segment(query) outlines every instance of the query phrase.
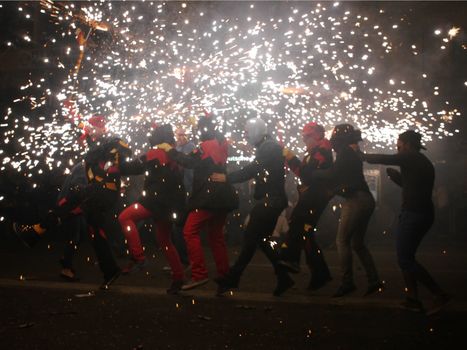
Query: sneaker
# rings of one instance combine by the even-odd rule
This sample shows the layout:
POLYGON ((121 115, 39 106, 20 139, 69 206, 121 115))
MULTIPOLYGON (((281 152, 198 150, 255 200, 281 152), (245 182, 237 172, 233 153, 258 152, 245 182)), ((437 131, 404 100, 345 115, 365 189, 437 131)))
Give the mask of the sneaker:
POLYGON ((383 291, 385 287, 383 282, 379 281, 375 283, 369 285, 367 290, 364 296, 368 296, 374 293, 383 291))
POLYGON ((122 272, 119 268, 110 278, 104 280, 103 284, 101 284, 100 289, 103 290, 109 290, 110 286, 119 278, 122 272))
POLYGON ((190 290, 201 286, 206 284, 210 280, 207 278, 199 280, 191 280, 185 284, 180 288, 183 290, 190 290))
POLYGON ((423 313, 425 312, 423 305, 419 300, 407 297, 400 305, 400 309, 401 307, 402 309, 414 312, 423 313))
POLYGON ((172 295, 176 295, 181 291, 184 284, 184 281, 182 280, 175 280, 177 281, 173 281, 170 287, 166 290, 167 294, 172 295))
POLYGON ((451 297, 445 294, 437 296, 436 296, 433 302, 433 306, 428 310, 427 309, 426 315, 429 316, 436 314, 441 311, 441 310, 444 306, 450 302, 451 298, 451 297))
POLYGON ((279 275, 278 276, 278 280, 277 285, 273 292, 274 297, 275 296, 281 296, 284 292, 292 287, 295 283, 288 274, 281 274, 279 275))
POLYGON ((340 286, 337 291, 336 291, 332 297, 335 298, 342 297, 351 293, 355 291, 356 289, 355 285, 352 284, 347 286, 344 285, 340 286))
POLYGON ((311 291, 317 290, 325 286, 328 282, 332 281, 332 277, 329 275, 328 275, 324 277, 318 277, 312 276, 312 277, 307 288, 309 290, 313 290, 311 291))
POLYGON ((141 271, 145 266, 146 268, 147 264, 146 260, 137 261, 133 260, 131 260, 128 264, 128 265, 124 267, 121 271, 121 272, 123 275, 132 274, 141 271))
POLYGON ((289 273, 293 273, 295 274, 300 272, 300 267, 298 263, 284 260, 279 260, 278 263, 281 266, 285 267, 289 273))

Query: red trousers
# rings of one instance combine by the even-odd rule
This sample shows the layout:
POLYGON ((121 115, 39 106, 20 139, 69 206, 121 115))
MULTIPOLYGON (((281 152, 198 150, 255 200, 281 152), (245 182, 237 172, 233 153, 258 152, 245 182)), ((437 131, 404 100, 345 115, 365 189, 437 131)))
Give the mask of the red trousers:
POLYGON ((208 272, 206 267, 204 254, 201 246, 200 233, 201 229, 205 227, 207 228, 208 241, 215 261, 218 275, 222 276, 226 275, 229 270, 229 266, 228 255, 223 232, 226 219, 227 213, 222 213, 205 210, 196 210, 190 212, 184 227, 184 236, 188 251, 190 262, 192 266, 192 279, 196 281, 204 279, 208 277, 208 272))
MULTIPOLYGON (((129 248, 130 254, 135 261, 143 261, 145 258, 143 248, 141 242, 139 233, 135 224, 139 221, 153 217, 153 213, 138 203, 134 203, 122 211, 119 216, 118 219, 125 237, 129 248)), ((171 240, 171 233, 172 225, 170 221, 166 220, 158 220, 155 222, 156 232, 156 238, 167 259, 172 271, 172 276, 173 280, 183 280, 184 278, 183 268, 178 254, 171 240)))

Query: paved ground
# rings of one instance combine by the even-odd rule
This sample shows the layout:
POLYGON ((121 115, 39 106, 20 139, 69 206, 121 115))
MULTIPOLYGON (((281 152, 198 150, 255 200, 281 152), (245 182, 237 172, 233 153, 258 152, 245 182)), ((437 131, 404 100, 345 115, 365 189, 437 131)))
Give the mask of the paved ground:
MULTIPOLYGON (((309 277, 306 271, 293 276, 297 286, 281 298, 273 297, 274 280, 271 268, 259 251, 244 275, 239 291, 222 298, 214 297, 215 287, 213 281, 200 289, 178 296, 166 296, 165 289, 170 283, 170 277, 162 271, 165 261, 160 252, 148 245, 146 252, 151 259, 146 271, 120 278, 110 291, 103 292, 96 290, 101 278, 89 245, 85 243, 77 256, 76 267, 83 279, 78 283, 64 283, 58 277, 58 261, 62 243, 45 241, 33 250, 28 250, 13 240, 2 240, 0 250, 0 335, 1 349, 134 349, 337 349, 466 348, 465 332, 467 328, 467 243, 457 240, 449 245, 445 239, 425 243, 421 251, 420 260, 453 296, 453 301, 439 315, 428 317, 397 309, 403 289, 392 246, 387 243, 371 246, 378 267, 387 287, 383 293, 369 297, 362 297, 366 287, 363 272, 357 263, 356 279, 359 289, 351 296, 337 300, 329 297, 338 286, 336 251, 331 248, 324 251, 335 278, 328 286, 314 293, 304 290, 309 277)), ((422 296, 426 306, 430 305, 429 295, 423 290, 422 296)), ((232 260, 238 252, 235 246, 229 252, 232 260)), ((213 267, 211 261, 210 268, 213 276, 213 267)))

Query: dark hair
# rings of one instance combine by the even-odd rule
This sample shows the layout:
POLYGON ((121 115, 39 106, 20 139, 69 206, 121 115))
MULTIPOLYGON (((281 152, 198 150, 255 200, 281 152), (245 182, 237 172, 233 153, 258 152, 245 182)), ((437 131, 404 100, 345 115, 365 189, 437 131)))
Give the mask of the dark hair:
POLYGON ((216 136, 215 130, 216 126, 212 116, 204 116, 204 115, 199 117, 197 125, 197 129, 200 136, 200 140, 203 141, 209 140, 215 138, 216 136))
POLYGON ((151 146, 154 146, 163 143, 173 144, 175 143, 175 139, 172 127, 170 124, 163 124, 159 126, 158 126, 154 129, 149 137, 149 142, 151 146))
POLYGON ((334 149, 344 146, 357 143, 360 141, 362 141, 361 132, 360 130, 355 130, 353 126, 349 124, 340 124, 335 126, 330 139, 331 144, 334 149))
POLYGON ((403 141, 402 142, 410 144, 414 149, 418 150, 422 149, 426 150, 426 149, 421 143, 421 138, 422 138, 421 134, 413 130, 407 130, 399 135, 399 140, 403 141))

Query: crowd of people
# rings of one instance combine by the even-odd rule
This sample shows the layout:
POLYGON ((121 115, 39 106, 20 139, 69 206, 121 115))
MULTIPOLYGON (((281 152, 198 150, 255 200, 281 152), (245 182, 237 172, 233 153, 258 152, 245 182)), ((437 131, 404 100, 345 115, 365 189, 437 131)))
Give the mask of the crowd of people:
POLYGON ((315 231, 324 210, 335 195, 343 198, 336 238, 340 272, 340 286, 332 296, 337 298, 350 294, 356 289, 353 273, 353 252, 358 257, 366 273, 368 283, 365 296, 385 289, 371 253, 365 243, 366 229, 376 205, 363 173, 363 162, 397 166, 386 168, 389 178, 402 188, 402 206, 396 230, 398 263, 404 279, 407 293, 402 307, 423 313, 424 308, 418 296, 417 284, 422 283, 434 296, 434 307, 430 312, 436 312, 449 301, 449 296, 415 258, 418 246, 432 225, 434 216, 432 197, 434 178, 434 167, 422 152, 421 135, 412 129, 400 134, 397 143, 397 155, 365 154, 360 149, 361 133, 349 124, 337 124, 327 140, 323 126, 311 121, 303 127, 301 136, 307 151, 302 160, 270 136, 266 122, 259 118, 249 119, 244 127, 248 143, 255 148, 255 159, 238 170, 228 173, 227 165, 229 141, 219 131, 212 116, 203 114, 198 120, 196 130, 199 141, 197 147, 188 139, 184 129, 165 124, 155 126, 149 136, 149 151, 132 160, 130 147, 120 138, 106 136, 103 117, 92 117, 85 138, 88 150, 82 162, 74 166, 64 183, 55 208, 36 224, 18 226, 14 230, 27 245, 32 246, 52 227, 64 227, 73 234, 63 255, 61 276, 71 282, 78 278, 72 266, 73 247, 86 232, 90 232, 98 262, 104 279, 101 289, 107 289, 120 275, 138 271, 144 268, 146 260, 138 229, 138 221, 153 219, 158 244, 165 255, 172 275, 172 283, 167 290, 170 295, 205 285, 209 280, 200 234, 205 229, 218 274, 213 279, 217 284, 217 296, 239 287, 241 279, 258 246, 271 263, 277 282, 273 294, 279 297, 295 284, 291 275, 300 271, 300 256, 303 249, 310 272, 309 289, 316 290, 327 284, 332 278, 323 253, 316 240, 315 231), (122 176, 144 175, 144 184, 139 199, 119 212, 117 221, 127 243, 131 261, 123 269, 118 266, 106 235, 109 221, 115 222, 113 209, 120 196, 122 176), (254 202, 244 229, 242 249, 235 262, 230 263, 225 240, 225 227, 228 214, 239 206, 238 192, 233 185, 252 180, 254 184, 254 202), (288 168, 298 177, 298 200, 291 213, 285 240, 278 246, 271 238, 279 218, 288 204, 285 177, 288 168))

